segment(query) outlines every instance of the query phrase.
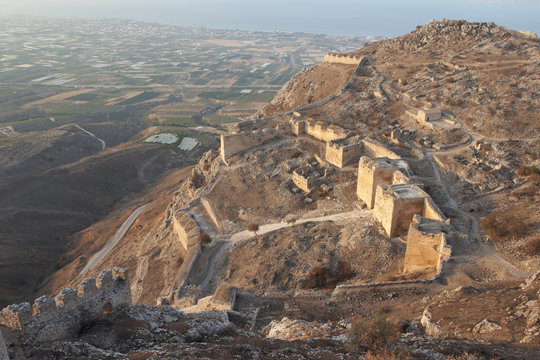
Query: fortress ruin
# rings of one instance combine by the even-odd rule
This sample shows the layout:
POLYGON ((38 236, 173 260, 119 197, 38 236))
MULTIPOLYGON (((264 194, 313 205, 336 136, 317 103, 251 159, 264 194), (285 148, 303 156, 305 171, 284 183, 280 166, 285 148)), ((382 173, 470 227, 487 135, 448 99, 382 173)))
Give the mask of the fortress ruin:
POLYGON ((361 137, 357 135, 352 137, 330 141, 326 143, 325 158, 327 162, 340 168, 355 162, 358 161, 364 146, 361 137))
POLYGON ((295 185, 302 190, 307 193, 311 192, 313 190, 316 178, 320 176, 311 166, 304 166, 293 171, 292 180, 295 185))
POLYGON ((414 215, 413 219, 409 227, 407 239, 407 247, 405 257, 403 272, 425 271, 426 270, 439 274, 442 269, 442 263, 448 259, 451 254, 451 248, 446 242, 446 234, 440 221, 427 219, 419 215, 414 215))
POLYGON ((241 152, 256 146, 259 146, 281 135, 287 131, 288 126, 286 127, 279 125, 275 128, 267 128, 250 132, 248 131, 235 134, 231 134, 221 135, 221 144, 220 149, 221 157, 224 163, 227 164, 229 159, 234 155, 241 152))
POLYGON ((55 341, 68 338, 72 335, 78 333, 83 325, 89 321, 99 318, 102 314, 114 311, 124 306, 132 304, 131 294, 127 272, 121 268, 115 268, 111 270, 102 271, 98 278, 86 278, 78 285, 77 289, 71 288, 64 288, 54 298, 43 296, 35 300, 33 304, 25 303, 9 305, 0 312, 0 333, 4 328, 24 334, 27 342, 55 341))
POLYGON ((381 223, 387 234, 391 237, 401 234, 407 231, 414 215, 419 214, 427 218, 442 221, 446 221, 445 217, 433 202, 428 194, 415 185, 407 184, 402 184, 390 185, 382 184, 377 187, 375 198, 374 213, 374 217, 381 223))
POLYGON ((357 193, 357 198, 365 202, 368 209, 373 209, 375 202, 375 196, 378 185, 383 184, 389 185, 396 184, 404 184, 409 182, 409 178, 399 170, 400 166, 403 166, 402 161, 392 160, 385 157, 372 159, 372 158, 366 156, 362 156, 359 161, 358 170, 357 193))
POLYGON ((192 217, 188 212, 178 211, 173 217, 173 228, 184 248, 188 250, 195 246, 199 246, 199 239, 200 231, 198 225, 192 217))

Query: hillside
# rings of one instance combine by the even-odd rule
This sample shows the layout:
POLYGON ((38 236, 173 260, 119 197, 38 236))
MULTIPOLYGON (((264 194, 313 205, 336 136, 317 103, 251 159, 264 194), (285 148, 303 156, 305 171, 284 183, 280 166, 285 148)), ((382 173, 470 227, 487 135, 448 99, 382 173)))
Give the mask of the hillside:
MULTIPOLYGON (((95 282, 82 277, 96 275, 99 296, 87 297, 79 290, 78 306, 58 310, 67 311, 70 345, 59 351, 60 341, 43 341, 39 348, 26 348, 17 342, 21 335, 12 325, 12 311, 23 311, 24 305, 4 310, 0 323, 11 325, 7 331, 11 354, 53 354, 66 359, 97 354, 105 358, 174 358, 180 356, 206 356, 266 358, 367 358, 472 359, 522 359, 537 356, 540 342, 540 206, 539 81, 540 41, 532 34, 509 30, 491 23, 470 23, 459 20, 432 21, 401 37, 377 42, 350 54, 327 54, 323 63, 306 69, 291 79, 251 121, 240 122, 221 135, 219 150, 208 150, 194 167, 177 171, 158 185, 77 235, 57 271, 42 284, 41 291, 52 295, 64 287, 95 282), (95 264, 90 260, 137 207, 149 204, 121 241, 95 264), (114 284, 129 292, 129 300, 109 299, 100 281, 109 277, 100 271, 117 265, 129 269, 129 281, 123 269, 112 270, 120 276, 114 284), (82 309, 96 314, 86 322, 70 313, 82 309)), ((43 326, 37 313, 22 337, 29 341, 35 329, 43 326)))

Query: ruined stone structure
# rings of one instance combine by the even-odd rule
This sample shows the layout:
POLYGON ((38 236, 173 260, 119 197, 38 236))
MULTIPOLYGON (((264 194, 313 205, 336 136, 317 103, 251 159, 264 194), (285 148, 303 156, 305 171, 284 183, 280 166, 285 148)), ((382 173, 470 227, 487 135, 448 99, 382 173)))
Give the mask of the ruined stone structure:
POLYGON ((383 143, 375 139, 367 137, 363 139, 363 153, 368 156, 373 158, 377 158, 384 157, 391 159, 401 159, 401 157, 397 154, 391 150, 383 143))
POLYGON ((358 65, 361 63, 364 58, 364 57, 355 55, 336 53, 331 52, 324 55, 326 56, 324 57, 323 62, 330 63, 338 63, 343 64, 358 65))
POLYGON ((419 215, 414 215, 413 219, 409 227, 407 238, 407 245, 403 272, 410 272, 430 270, 436 273, 440 273, 443 261, 445 261, 451 256, 451 248, 446 242, 446 234, 443 230, 444 225, 439 221, 427 219, 419 215))
POLYGON ((275 138, 284 133, 290 127, 286 126, 279 126, 275 128, 267 128, 251 132, 245 132, 234 134, 221 135, 221 157, 224 162, 227 163, 231 156, 253 147, 262 145, 270 140, 275 138))
POLYGON ((326 142, 339 139, 343 139, 347 137, 350 132, 336 125, 326 125, 321 122, 316 122, 308 120, 302 120, 294 118, 290 120, 292 132, 298 136, 304 134, 312 136, 318 139, 326 142))
POLYGON ((360 159, 358 167, 357 196, 359 199, 366 203, 368 209, 373 209, 375 202, 375 197, 377 186, 381 184, 391 185, 396 184, 405 184, 409 182, 409 178, 401 171, 399 169, 407 166, 400 161, 392 160, 385 157, 373 159, 363 155, 360 159))
POLYGON ((182 211, 178 211, 173 218, 173 228, 183 246, 187 250, 195 246, 199 246, 199 240, 200 230, 196 222, 188 212, 182 211))
POLYGON ((312 167, 308 166, 304 166, 293 171, 292 179, 295 185, 302 190, 307 193, 312 191, 315 183, 315 179, 320 176, 312 167))
POLYGON ((428 194, 415 185, 407 184, 402 184, 390 185, 382 184, 377 187, 375 198, 374 211, 374 216, 382 225, 388 235, 392 237, 403 233, 407 231, 414 215, 418 214, 430 219, 442 221, 446 221, 445 217, 431 199, 428 194))
POLYGON ((361 155, 364 147, 361 137, 357 135, 352 137, 330 141, 326 143, 325 157, 326 161, 340 168, 341 168, 349 164, 357 162, 361 155))
POLYGON ((420 124, 427 125, 431 122, 437 121, 441 120, 442 116, 441 110, 439 109, 423 109, 419 110, 407 110, 406 113, 410 116, 417 120, 420 124))
POLYGON ((124 306, 132 304, 131 295, 127 273, 124 269, 115 268, 111 271, 107 270, 102 272, 98 278, 86 278, 78 285, 77 289, 69 288, 64 288, 53 298, 43 296, 35 300, 33 305, 26 303, 9 305, 0 312, 0 332, 3 327, 23 333, 26 343, 46 341, 52 341, 69 338, 70 335, 78 333, 83 325, 89 321, 97 319, 102 314, 114 311, 124 306))

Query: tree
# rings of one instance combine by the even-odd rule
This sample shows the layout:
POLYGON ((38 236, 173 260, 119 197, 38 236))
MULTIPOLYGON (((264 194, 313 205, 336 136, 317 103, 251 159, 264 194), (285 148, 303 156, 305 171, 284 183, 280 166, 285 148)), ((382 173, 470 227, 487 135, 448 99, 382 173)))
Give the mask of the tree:
POLYGON ((256 233, 259 229, 259 225, 255 223, 250 223, 247 228, 250 231, 254 232, 255 235, 257 235, 256 233))
POLYGON ((201 245, 202 246, 209 245, 212 241, 211 237, 207 234, 203 232, 199 234, 199 241, 201 245))

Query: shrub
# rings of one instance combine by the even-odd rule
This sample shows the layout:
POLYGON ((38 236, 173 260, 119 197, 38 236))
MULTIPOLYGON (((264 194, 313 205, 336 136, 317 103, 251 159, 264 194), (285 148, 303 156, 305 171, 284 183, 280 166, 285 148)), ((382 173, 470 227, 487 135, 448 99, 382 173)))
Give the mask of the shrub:
POLYGON ((250 231, 254 232, 256 236, 256 233, 259 229, 259 225, 255 223, 250 223, 247 228, 250 231))
POLYGON ((378 350, 382 350, 397 341, 399 337, 398 333, 393 325, 382 315, 377 315, 371 319, 370 318, 360 317, 353 320, 350 328, 347 334, 353 351, 360 352, 364 349, 378 350))
POLYGON ((207 234, 203 232, 199 234, 199 242, 201 245, 202 246, 209 245, 212 241, 211 237, 207 234))
POLYGON ((536 237, 528 241, 524 248, 525 255, 526 254, 530 256, 540 255, 540 237, 536 237))
POLYGON ((336 269, 332 269, 328 266, 316 266, 309 274, 303 285, 304 288, 328 288, 335 287, 336 284, 349 278, 353 277, 355 273, 351 266, 345 261, 340 261, 336 269))
POLYGON ((536 175, 540 174, 540 170, 535 166, 527 166, 523 165, 519 168, 518 173, 521 176, 525 176, 536 175))
POLYGON ((529 181, 534 185, 539 185, 540 183, 540 174, 536 173, 533 174, 529 176, 529 181))
POLYGON ((294 149, 291 154, 290 157, 290 159, 294 159, 297 158, 302 155, 302 151, 299 149, 294 149))

